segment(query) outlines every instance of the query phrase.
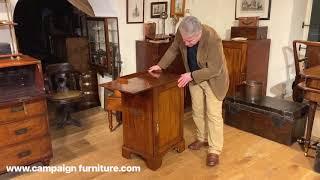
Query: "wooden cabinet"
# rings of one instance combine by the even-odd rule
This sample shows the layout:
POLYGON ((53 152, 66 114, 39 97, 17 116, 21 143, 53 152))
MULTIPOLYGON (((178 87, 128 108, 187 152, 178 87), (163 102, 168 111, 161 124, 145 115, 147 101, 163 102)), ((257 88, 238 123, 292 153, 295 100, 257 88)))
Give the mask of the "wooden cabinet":
POLYGON ((104 87, 110 90, 119 90, 122 94, 123 131, 123 139, 122 156, 129 159, 132 153, 142 156, 146 161, 148 167, 153 170, 158 169, 161 165, 163 156, 171 149, 175 149, 179 152, 183 151, 185 147, 185 142, 183 136, 183 117, 184 111, 183 107, 184 101, 184 89, 177 86, 177 82, 179 75, 168 73, 160 73, 158 78, 152 77, 148 72, 143 72, 121 77, 120 80, 110 82, 102 85, 104 87))
MULTIPOLYGON (((142 72, 148 70, 148 68, 152 66, 157 64, 170 46, 171 46, 172 41, 169 42, 157 43, 145 41, 136 41, 136 68, 137 72, 142 72)), ((186 72, 183 61, 180 53, 173 62, 166 70, 168 72, 180 75, 186 72)), ((185 107, 190 107, 191 105, 191 98, 189 90, 189 88, 185 88, 185 107)))
POLYGON ((88 42, 87 38, 81 37, 74 37, 56 36, 52 36, 51 41, 51 45, 52 45, 51 49, 51 53, 62 62, 68 61, 75 69, 76 70, 83 73, 88 71, 89 69, 89 55, 88 42))
POLYGON ((0 172, 5 172, 8 165, 28 165, 40 161, 47 165, 52 157, 52 152, 51 141, 48 129, 48 118, 46 98, 40 61, 34 59, 30 57, 22 55, 19 60, 5 59, 0 59, 0 115, 0 140, 1 138, 0 147, 0 172))
POLYGON ((87 17, 87 28, 89 43, 90 58, 91 60, 90 62, 93 68, 94 68, 102 75, 106 74, 112 76, 113 79, 116 79, 118 77, 121 70, 121 62, 120 53, 119 36, 118 21, 117 17, 87 17))
POLYGON ((269 59, 270 43, 270 39, 263 40, 259 40, 237 41, 226 41, 228 40, 223 41, 223 47, 227 63, 230 81, 229 90, 227 94, 229 96, 234 95, 236 90, 237 85, 239 85, 244 81, 248 80, 252 80, 259 81, 263 83, 262 94, 266 95, 267 82, 268 70, 269 59))

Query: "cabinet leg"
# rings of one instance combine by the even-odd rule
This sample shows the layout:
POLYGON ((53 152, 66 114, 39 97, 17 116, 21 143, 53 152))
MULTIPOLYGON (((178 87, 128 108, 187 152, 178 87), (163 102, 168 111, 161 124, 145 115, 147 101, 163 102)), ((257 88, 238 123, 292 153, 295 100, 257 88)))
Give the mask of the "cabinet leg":
POLYGON ((110 110, 107 111, 108 115, 109 127, 111 133, 113 130, 112 117, 112 111, 110 110))
POLYGON ((151 169, 152 170, 156 170, 161 167, 162 162, 162 158, 156 158, 152 159, 146 159, 146 163, 147 167, 151 169))
POLYGON ((130 150, 124 147, 122 147, 122 156, 127 159, 131 159, 131 154, 132 154, 130 150))
POLYGON ((185 149, 185 141, 183 140, 177 144, 176 148, 175 148, 178 153, 182 153, 185 149))

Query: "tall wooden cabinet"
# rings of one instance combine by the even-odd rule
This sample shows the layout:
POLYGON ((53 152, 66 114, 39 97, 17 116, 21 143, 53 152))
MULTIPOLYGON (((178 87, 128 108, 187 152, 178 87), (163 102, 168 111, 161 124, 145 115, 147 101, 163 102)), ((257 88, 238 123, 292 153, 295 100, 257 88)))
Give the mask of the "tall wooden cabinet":
POLYGON ((0 173, 6 171, 6 166, 19 165, 28 165, 39 161, 47 165, 52 157, 52 148, 48 128, 48 116, 46 98, 40 61, 39 61, 27 56, 21 56, 19 60, 13 60, 9 58, 4 58, 0 59, 0 140, 0 173))
POLYGON ((236 90, 237 85, 239 85, 243 82, 248 80, 252 80, 259 81, 263 83, 263 95, 266 95, 267 81, 268 72, 269 56, 270 47, 271 39, 265 39, 263 40, 255 40, 239 41, 223 40, 223 47, 227 63, 229 74, 230 81, 229 90, 227 95, 230 96, 234 95, 236 90))

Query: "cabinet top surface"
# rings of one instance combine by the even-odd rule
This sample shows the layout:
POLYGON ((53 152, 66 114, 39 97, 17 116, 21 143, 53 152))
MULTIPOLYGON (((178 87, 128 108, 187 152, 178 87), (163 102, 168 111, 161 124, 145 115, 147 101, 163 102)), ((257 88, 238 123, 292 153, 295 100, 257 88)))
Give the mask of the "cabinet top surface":
POLYGON ((40 64, 40 61, 29 56, 23 55, 18 59, 5 58, 1 58, 0 61, 0 68, 11 67, 18 66, 22 66, 34 64, 40 64))
POLYGON ((150 89, 164 85, 171 82, 177 82, 179 75, 166 72, 155 73, 151 74, 147 72, 143 72, 139 73, 136 73, 121 77, 116 80, 106 83, 100 85, 100 86, 110 90, 118 90, 123 93, 136 94, 150 89))

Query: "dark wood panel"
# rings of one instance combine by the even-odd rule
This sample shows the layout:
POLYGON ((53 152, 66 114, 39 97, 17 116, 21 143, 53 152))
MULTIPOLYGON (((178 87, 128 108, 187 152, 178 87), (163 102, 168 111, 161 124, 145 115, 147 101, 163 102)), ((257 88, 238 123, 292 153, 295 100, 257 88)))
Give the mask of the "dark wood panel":
POLYGON ((252 80, 258 81, 263 83, 262 92, 263 95, 266 95, 267 82, 268 72, 269 56, 270 48, 270 39, 263 40, 259 40, 237 41, 226 41, 228 40, 223 41, 223 46, 228 68, 230 81, 229 90, 227 95, 230 96, 234 95, 237 88, 243 81, 252 80))
POLYGON ((229 88, 227 95, 229 96, 234 95, 236 90, 236 86, 242 83, 242 82, 246 80, 246 65, 247 57, 246 59, 247 53, 247 43, 243 42, 242 42, 223 41, 224 51, 227 62, 227 64, 229 76, 230 83, 229 88))

